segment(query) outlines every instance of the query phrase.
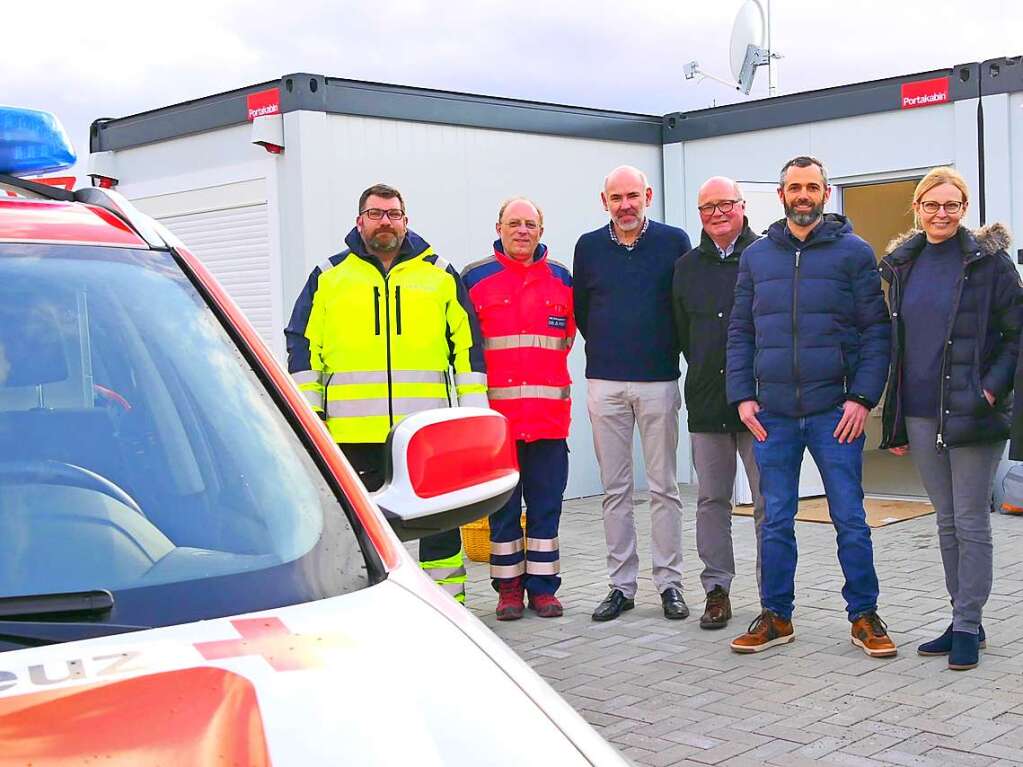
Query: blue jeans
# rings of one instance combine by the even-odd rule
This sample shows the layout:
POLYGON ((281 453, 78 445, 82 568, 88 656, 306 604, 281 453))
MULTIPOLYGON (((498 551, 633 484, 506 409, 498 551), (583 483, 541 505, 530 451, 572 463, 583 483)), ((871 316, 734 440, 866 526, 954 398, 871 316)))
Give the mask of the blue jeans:
POLYGON ((850 621, 867 612, 876 610, 879 588, 873 561, 872 543, 863 505, 862 466, 863 435, 851 443, 840 444, 833 434, 843 413, 841 406, 803 417, 789 417, 762 410, 757 416, 767 432, 767 440, 753 443, 760 472, 760 489, 766 506, 762 532, 762 606, 787 620, 791 619, 794 603, 794 579, 797 560, 795 529, 800 468, 805 447, 810 452, 822 476, 831 518, 837 531, 838 557, 846 580, 842 590, 850 621))

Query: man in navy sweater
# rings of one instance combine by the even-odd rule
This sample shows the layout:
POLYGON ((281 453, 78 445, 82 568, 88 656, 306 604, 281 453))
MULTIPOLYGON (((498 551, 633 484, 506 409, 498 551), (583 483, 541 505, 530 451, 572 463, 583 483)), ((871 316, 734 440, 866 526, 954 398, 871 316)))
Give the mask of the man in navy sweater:
POLYGON ((685 231, 649 220, 646 214, 654 193, 642 171, 624 165, 607 175, 601 199, 612 220, 609 224, 579 237, 574 254, 574 304, 578 329, 585 340, 588 409, 604 492, 603 513, 611 591, 593 614, 594 621, 612 620, 633 606, 637 588, 638 560, 633 509, 633 434, 638 423, 651 496, 651 527, 653 575, 666 619, 683 619, 690 614, 682 595, 682 506, 677 484, 676 461, 681 400, 678 383, 680 349, 672 314, 672 280, 675 261, 692 246, 685 231))

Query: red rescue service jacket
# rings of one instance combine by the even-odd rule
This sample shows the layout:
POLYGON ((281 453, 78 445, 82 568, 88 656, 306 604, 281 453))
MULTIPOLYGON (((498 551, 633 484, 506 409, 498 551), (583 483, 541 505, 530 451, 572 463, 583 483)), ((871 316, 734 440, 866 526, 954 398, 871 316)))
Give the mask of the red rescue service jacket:
POLYGON ((508 417, 515 440, 563 439, 568 436, 571 404, 569 374, 567 360, 576 331, 573 308, 571 274, 566 267, 548 259, 546 245, 539 245, 531 262, 523 263, 506 256, 498 239, 493 257, 468 265, 461 275, 478 316, 483 337, 490 407, 508 417))

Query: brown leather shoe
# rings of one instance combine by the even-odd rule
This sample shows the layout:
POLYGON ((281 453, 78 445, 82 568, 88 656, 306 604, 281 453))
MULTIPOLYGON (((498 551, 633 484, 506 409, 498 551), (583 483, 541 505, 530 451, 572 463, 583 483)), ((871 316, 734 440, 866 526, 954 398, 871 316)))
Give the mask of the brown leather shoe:
POLYGON ((707 594, 704 612, 700 620, 700 627, 704 629, 718 629, 726 627, 732 615, 728 593, 720 586, 716 586, 707 594))
POLYGON ((762 651, 774 646, 790 642, 794 639, 795 635, 791 621, 784 620, 770 610, 764 609, 760 615, 752 622, 746 633, 732 641, 730 645, 731 649, 738 653, 753 653, 762 651))
POLYGON ((897 647, 888 635, 886 624, 874 611, 862 615, 852 623, 851 632, 851 643, 863 649, 866 654, 872 657, 891 657, 897 655, 897 647))

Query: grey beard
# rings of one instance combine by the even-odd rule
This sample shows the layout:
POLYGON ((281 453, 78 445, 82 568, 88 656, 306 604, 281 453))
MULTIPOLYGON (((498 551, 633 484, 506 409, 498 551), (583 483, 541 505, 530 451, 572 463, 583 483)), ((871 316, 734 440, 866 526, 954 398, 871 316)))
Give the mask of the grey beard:
POLYGON ((368 244, 369 248, 375 251, 386 253, 395 252, 400 249, 403 238, 393 235, 388 241, 384 241, 378 236, 372 237, 368 244))
POLYGON ((822 216, 824 207, 822 202, 822 204, 815 206, 808 212, 797 212, 794 208, 786 204, 784 207, 786 217, 796 225, 802 227, 808 226, 816 222, 822 216))

